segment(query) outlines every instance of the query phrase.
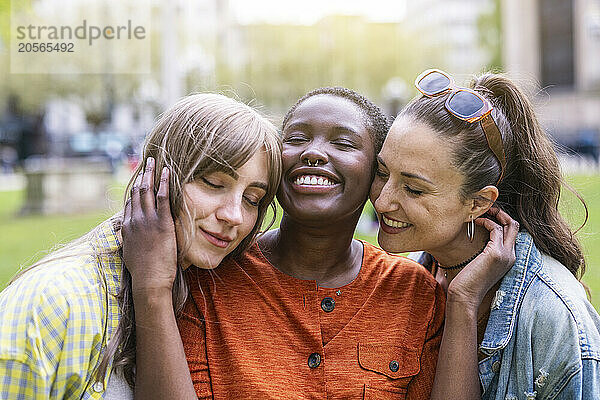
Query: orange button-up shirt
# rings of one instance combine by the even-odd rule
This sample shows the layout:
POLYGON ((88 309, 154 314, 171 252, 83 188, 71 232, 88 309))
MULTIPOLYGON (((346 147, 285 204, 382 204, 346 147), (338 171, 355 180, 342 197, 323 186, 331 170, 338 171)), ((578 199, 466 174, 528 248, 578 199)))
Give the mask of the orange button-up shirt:
POLYGON ((318 287, 315 281, 297 279, 283 273, 271 265, 256 244, 239 258, 226 260, 216 269, 211 271, 191 268, 186 271, 186 278, 191 288, 191 295, 178 322, 193 382, 199 398, 230 399, 295 399, 299 398, 322 399, 429 399, 443 328, 445 294, 430 273, 417 263, 403 257, 389 254, 363 241, 364 252, 361 269, 354 281, 343 287, 332 289, 318 287))

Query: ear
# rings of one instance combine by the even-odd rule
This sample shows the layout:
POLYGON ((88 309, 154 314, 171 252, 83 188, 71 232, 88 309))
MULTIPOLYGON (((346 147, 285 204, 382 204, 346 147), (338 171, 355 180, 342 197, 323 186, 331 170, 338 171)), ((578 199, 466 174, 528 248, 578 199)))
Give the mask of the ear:
POLYGON ((473 198, 471 201, 470 215, 476 218, 482 215, 489 210, 494 203, 498 197, 499 193, 497 187, 492 185, 488 185, 475 193, 473 198))

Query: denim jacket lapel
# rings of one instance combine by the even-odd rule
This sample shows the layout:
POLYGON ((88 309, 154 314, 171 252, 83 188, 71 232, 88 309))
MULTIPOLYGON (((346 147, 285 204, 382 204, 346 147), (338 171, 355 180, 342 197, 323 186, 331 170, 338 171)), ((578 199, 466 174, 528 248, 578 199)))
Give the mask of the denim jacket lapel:
POLYGON ((488 323, 480 349, 484 353, 490 355, 506 346, 509 342, 514 332, 515 324, 521 303, 527 287, 531 284, 535 275, 542 266, 540 253, 534 245, 532 237, 525 231, 518 234, 515 247, 516 261, 512 268, 505 276, 502 281, 499 289, 493 302, 488 323))

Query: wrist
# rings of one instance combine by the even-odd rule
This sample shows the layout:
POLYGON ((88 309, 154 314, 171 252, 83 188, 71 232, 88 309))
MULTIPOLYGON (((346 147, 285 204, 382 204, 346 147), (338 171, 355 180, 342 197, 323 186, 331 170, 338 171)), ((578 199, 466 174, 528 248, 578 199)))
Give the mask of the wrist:
POLYGON ((172 289, 167 287, 142 286, 138 286, 132 283, 132 296, 135 304, 162 305, 172 305, 172 289))
POLYGON ((448 288, 446 304, 447 309, 461 312, 476 316, 480 305, 483 299, 478 296, 470 294, 466 294, 460 291, 454 290, 451 286, 448 288))

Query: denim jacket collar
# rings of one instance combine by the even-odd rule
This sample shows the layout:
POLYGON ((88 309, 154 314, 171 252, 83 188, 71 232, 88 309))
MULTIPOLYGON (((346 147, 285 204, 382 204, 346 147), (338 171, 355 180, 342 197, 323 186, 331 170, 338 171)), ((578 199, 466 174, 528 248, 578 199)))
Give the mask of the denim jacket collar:
POLYGON ((542 266, 541 255, 535 246, 532 237, 525 231, 518 234, 515 246, 516 260, 512 268, 504 277, 493 301, 487 327, 481 344, 479 348, 483 353, 490 355, 506 346, 514 333, 516 317, 524 295, 533 278, 542 266))

